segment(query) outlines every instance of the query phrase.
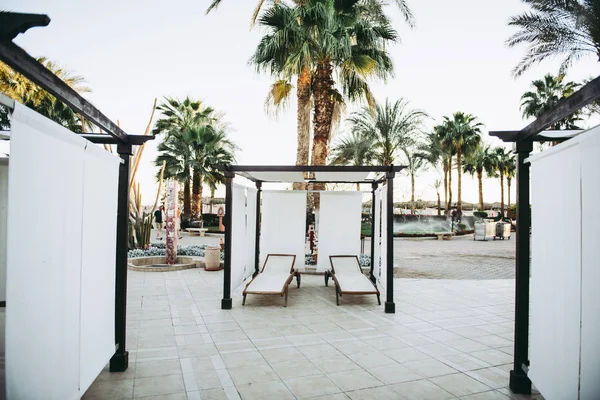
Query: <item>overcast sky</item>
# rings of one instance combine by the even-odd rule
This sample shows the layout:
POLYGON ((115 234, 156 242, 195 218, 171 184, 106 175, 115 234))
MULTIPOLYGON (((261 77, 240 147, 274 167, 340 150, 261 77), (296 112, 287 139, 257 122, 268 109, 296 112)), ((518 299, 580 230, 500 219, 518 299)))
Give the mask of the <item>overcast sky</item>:
MULTIPOLYGON (((80 0, 4 0, 3 8, 15 11, 48 14, 53 21, 45 28, 34 28, 15 40, 33 56, 46 56, 84 77, 94 92, 85 95, 111 119, 120 121, 122 128, 130 134, 142 134, 146 126, 154 98, 191 96, 224 113, 232 128, 231 137, 243 150, 237 154, 238 164, 293 164, 295 160, 296 132, 295 102, 276 120, 264 112, 264 101, 271 78, 257 74, 247 62, 263 32, 258 28, 250 30, 250 17, 256 2, 252 0, 225 0, 216 12, 206 16, 204 12, 211 0, 84 1, 80 0)), ((512 31, 506 24, 509 17, 526 9, 518 0, 491 1, 487 0, 407 0, 418 22, 414 30, 407 29, 396 9, 388 8, 403 41, 389 48, 396 67, 394 78, 384 82, 373 82, 372 87, 378 101, 403 97, 414 107, 425 110, 432 118, 427 124, 427 128, 456 111, 472 112, 484 125, 485 142, 499 146, 499 141, 488 137, 487 130, 516 130, 526 125, 519 110, 520 97, 528 88, 532 80, 558 71, 559 62, 544 62, 516 80, 509 74, 523 54, 524 48, 507 49, 504 43, 512 31)), ((154 159, 156 144, 151 142, 145 151, 138 176, 142 186, 144 204, 152 203, 156 192, 154 159)), ((580 62, 569 72, 568 79, 577 80, 598 75, 600 67, 592 57, 580 62)), ((422 172, 416 186, 417 197, 432 200, 436 197, 431 185, 439 172, 422 172)), ((484 198, 486 202, 499 201, 499 181, 490 178, 484 182, 484 198)), ((477 183, 466 176, 463 182, 463 201, 477 202, 477 183)), ((396 201, 409 200, 409 178, 402 177, 396 185, 396 201)), ((347 126, 343 125, 337 135, 342 135, 347 126)))

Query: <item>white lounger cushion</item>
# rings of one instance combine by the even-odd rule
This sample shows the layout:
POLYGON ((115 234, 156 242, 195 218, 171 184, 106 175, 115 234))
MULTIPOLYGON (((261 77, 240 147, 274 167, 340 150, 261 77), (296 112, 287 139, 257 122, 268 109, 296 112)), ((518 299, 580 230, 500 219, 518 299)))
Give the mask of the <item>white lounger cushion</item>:
POLYGON ((377 290, 369 279, 363 274, 357 259, 355 256, 332 256, 330 258, 341 293, 351 293, 355 292, 362 293, 377 293, 377 290))
POLYGON ((255 277, 246 288, 243 292, 248 293, 281 293, 284 291, 287 281, 290 279, 292 267, 294 263, 294 255, 269 255, 266 260, 262 272, 255 277))

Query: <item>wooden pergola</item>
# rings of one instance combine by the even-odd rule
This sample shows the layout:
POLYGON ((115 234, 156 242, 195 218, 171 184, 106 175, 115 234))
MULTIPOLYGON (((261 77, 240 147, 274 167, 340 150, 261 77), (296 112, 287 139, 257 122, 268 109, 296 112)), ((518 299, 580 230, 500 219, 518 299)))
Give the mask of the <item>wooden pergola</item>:
POLYGON ((597 77, 570 96, 560 101, 557 105, 540 116, 534 121, 520 131, 490 131, 490 135, 511 143, 517 156, 516 227, 516 264, 514 362, 513 368, 510 372, 510 388, 514 393, 531 394, 531 381, 528 376, 529 360, 529 341, 530 247, 531 239, 530 235, 531 223, 530 196, 530 164, 525 161, 533 150, 533 143, 547 141, 560 142, 568 140, 573 137, 573 131, 564 131, 563 135, 556 135, 557 131, 545 131, 551 126, 600 98, 600 77, 597 77))

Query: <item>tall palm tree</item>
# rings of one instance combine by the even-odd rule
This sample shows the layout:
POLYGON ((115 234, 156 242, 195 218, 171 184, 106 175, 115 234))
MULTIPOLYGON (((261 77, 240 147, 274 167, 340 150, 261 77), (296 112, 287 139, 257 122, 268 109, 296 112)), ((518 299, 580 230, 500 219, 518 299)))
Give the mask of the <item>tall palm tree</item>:
POLYGON ((488 174, 493 173, 495 162, 494 156, 490 151, 490 147, 479 144, 475 150, 465 158, 464 171, 470 174, 471 176, 476 175, 478 181, 479 203, 479 210, 484 211, 483 190, 483 174, 485 170, 488 174))
POLYGON ((511 157, 511 161, 513 161, 507 164, 505 173, 506 175, 507 182, 508 200, 508 208, 510 208, 511 204, 511 183, 513 178, 515 178, 516 174, 516 159, 513 154, 511 157))
MULTIPOLYGON (((533 117, 538 117, 547 111, 555 107, 559 101, 573 94, 580 84, 573 82, 564 82, 565 75, 560 73, 557 77, 547 73, 542 80, 534 80, 531 84, 534 90, 525 92, 521 97, 521 110, 524 118, 533 117)), ((567 129, 580 129, 575 125, 579 119, 580 111, 554 124, 549 128, 554 130, 567 129)))
POLYGON ((218 124, 203 124, 201 125, 194 125, 185 130, 183 135, 185 139, 190 145, 193 156, 191 164, 193 170, 192 179, 192 184, 194 188, 198 188, 196 209, 194 209, 194 203, 192 200, 192 212, 201 217, 202 211, 202 204, 203 182, 205 176, 211 176, 211 179, 223 179, 221 173, 216 170, 215 166, 221 164, 230 164, 236 161, 234 154, 237 147, 232 141, 228 139, 225 130, 220 128, 218 124))
POLYGON ((441 163, 443 175, 444 197, 444 205, 445 213, 448 213, 451 202, 452 193, 451 190, 451 172, 452 158, 454 154, 453 150, 446 138, 446 127, 442 125, 434 126, 434 130, 425 136, 425 142, 420 147, 420 157, 426 160, 432 166, 437 169, 441 163))
POLYGON ((419 171, 422 170, 426 163, 425 159, 421 157, 419 153, 415 151, 410 147, 406 146, 401 148, 404 155, 403 161, 407 162, 406 163, 407 169, 406 169, 411 181, 411 214, 414 214, 415 206, 415 179, 419 171))
POLYGON ((463 156, 467 156, 475 150, 481 141, 481 130, 482 124, 478 122, 476 117, 470 114, 466 114, 461 112, 455 112, 452 118, 444 117, 444 122, 443 124, 446 128, 446 137, 456 154, 457 172, 458 182, 457 205, 457 209, 462 210, 462 160, 463 156))
MULTIPOLYGON (((212 108, 204 106, 203 102, 186 97, 183 101, 176 98, 168 97, 156 108, 161 112, 161 116, 156 122, 152 134, 157 135, 165 134, 167 138, 174 135, 182 140, 186 140, 184 133, 189 129, 193 127, 217 123, 218 117, 212 108)), ((190 197, 191 201, 187 208, 192 215, 199 215, 201 211, 200 207, 202 187, 200 187, 201 181, 198 170, 191 168, 192 178, 179 181, 184 184, 184 199, 190 197)), ((186 208, 184 203, 184 214, 186 208)))
POLYGON ((513 71, 514 76, 519 76, 531 66, 546 59, 559 57, 563 58, 561 70, 565 70, 575 61, 589 55, 593 56, 600 60, 600 5, 597 0, 521 0, 531 7, 531 11, 514 16, 509 21, 509 25, 517 27, 518 31, 508 39, 507 44, 511 47, 523 43, 529 44, 526 55, 513 71))
POLYGON ((369 138, 374 147, 375 153, 374 161, 379 165, 392 165, 402 149, 414 144, 418 136, 421 135, 423 122, 428 116, 424 111, 416 109, 410 109, 407 101, 400 99, 392 104, 387 98, 385 104, 377 104, 373 114, 368 107, 364 107, 359 111, 352 114, 347 119, 351 126, 351 131, 359 136, 369 138))
POLYGON ((192 214, 190 186, 191 187, 193 153, 189 142, 185 140, 183 134, 177 132, 169 135, 158 145, 157 150, 159 153, 155 161, 155 166, 162 166, 165 162, 164 178, 168 179, 173 178, 184 185, 183 213, 188 216, 192 214))
MULTIPOLYGON (((352 132, 348 135, 340 138, 334 146, 329 154, 329 165, 354 165, 358 166, 365 165, 371 165, 375 155, 373 144, 370 138, 358 132, 352 132)), ((360 184, 356 183, 357 190, 360 190, 360 184)))
POLYGON ((504 179, 506 175, 507 170, 510 168, 509 164, 514 164, 514 157, 506 148, 502 147, 497 147, 492 150, 492 152, 494 159, 494 168, 491 175, 493 177, 500 177, 501 195, 501 214, 503 218, 505 209, 504 205, 504 179))
MULTIPOLYGON (((92 124, 55 97, 14 70, 0 61, 0 92, 15 100, 20 102, 61 125, 74 132, 83 132, 92 128, 92 124)), ((79 93, 87 93, 92 91, 87 85, 84 78, 75 74, 45 57, 40 57, 36 59, 64 82, 79 93)), ((9 128, 8 110, 4 107, 0 107, 0 128, 5 129, 9 128)))

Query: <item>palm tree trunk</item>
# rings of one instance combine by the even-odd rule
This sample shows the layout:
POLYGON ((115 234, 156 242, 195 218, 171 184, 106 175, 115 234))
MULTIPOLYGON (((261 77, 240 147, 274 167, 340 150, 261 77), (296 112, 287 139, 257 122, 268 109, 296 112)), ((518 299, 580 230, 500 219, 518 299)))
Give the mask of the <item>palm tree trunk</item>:
POLYGON ((314 88, 314 130, 312 160, 312 165, 319 166, 326 165, 327 153, 327 146, 330 135, 334 105, 332 97, 332 89, 334 82, 332 78, 332 67, 330 63, 318 62, 316 70, 316 74, 314 88))
POLYGON ((462 210, 462 151, 459 150, 457 153, 457 163, 458 185, 458 193, 457 208, 458 210, 462 210))
POLYGON ((411 214, 415 215, 414 214, 415 206, 415 200, 414 196, 415 190, 415 176, 412 172, 411 174, 411 214))
MULTIPOLYGON (((310 97, 310 92, 311 80, 310 69, 304 68, 298 77, 297 82, 297 154, 296 165, 309 165, 310 134, 310 114, 311 110, 310 97)), ((304 183, 293 183, 293 190, 305 190, 306 184, 304 183)))
POLYGON ((448 213, 451 208, 452 204, 452 156, 450 156, 448 162, 448 169, 449 173, 448 184, 448 196, 447 211, 448 213))
POLYGON ((199 172, 194 168, 192 175, 192 202, 191 200, 192 215, 197 218, 200 214, 199 210, 200 210, 199 202, 201 190, 201 178, 199 172))
POLYGON ((445 214, 449 213, 448 212, 448 206, 447 208, 448 200, 448 169, 446 161, 442 161, 443 166, 444 180, 444 196, 445 214))
POLYGON ((441 214, 441 207, 440 194, 438 190, 437 193, 437 215, 440 216, 441 214))
POLYGON ((198 213, 199 217, 202 217, 202 208, 203 184, 203 179, 201 174, 199 177, 199 184, 198 203, 198 213))
POLYGON ((510 210, 511 204, 511 182, 512 178, 508 177, 507 178, 508 199, 508 207, 510 210))
POLYGON ((483 199, 483 195, 482 176, 482 170, 477 170, 478 187, 479 193, 479 205, 480 211, 483 211, 484 210, 483 199))
MULTIPOLYGON (((314 127, 312 157, 312 165, 317 166, 321 166, 326 165, 327 153, 327 147, 331 129, 333 110, 332 88, 334 84, 332 77, 332 67, 330 63, 326 62, 319 62, 316 69, 313 93, 314 101, 314 110, 313 123, 314 127)), ((320 206, 320 197, 314 194, 313 201, 313 206, 315 210, 319 210, 320 206)), ((321 183, 316 183, 312 186, 314 190, 325 190, 325 184, 321 183)))
POLYGON ((184 183, 184 202, 183 206, 185 215, 191 215, 191 194, 190 189, 191 191, 190 182, 188 178, 184 183))
POLYGON ((501 172, 500 176, 501 192, 501 213, 503 219, 504 217, 504 209, 505 211, 504 204, 504 176, 501 172))

